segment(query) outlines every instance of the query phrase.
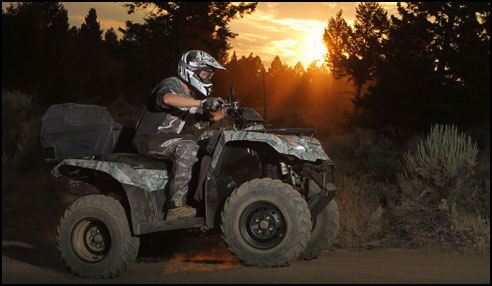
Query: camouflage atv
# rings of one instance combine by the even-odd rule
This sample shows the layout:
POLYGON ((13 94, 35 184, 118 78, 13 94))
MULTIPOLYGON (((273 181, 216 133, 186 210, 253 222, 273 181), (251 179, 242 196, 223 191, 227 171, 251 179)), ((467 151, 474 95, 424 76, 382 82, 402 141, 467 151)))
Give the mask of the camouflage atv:
POLYGON ((232 128, 206 131, 197 139, 201 148, 195 178, 192 184, 195 188, 194 196, 197 217, 165 221, 164 206, 172 162, 155 161, 134 153, 113 153, 122 129, 120 124, 115 123, 105 108, 93 105, 67 104, 52 105, 42 119, 41 142, 45 148, 53 147, 56 166, 51 171, 55 177, 64 176, 70 178, 69 193, 80 197, 68 206, 58 225, 56 239, 61 258, 74 273, 82 277, 109 278, 122 274, 137 257, 140 235, 170 230, 200 228, 204 230, 220 227, 223 238, 231 252, 245 264, 261 267, 285 266, 294 259, 312 259, 333 242, 338 228, 339 218, 337 204, 333 199, 337 191, 335 183, 335 167, 317 139, 313 138, 315 130, 301 129, 265 129, 262 124, 263 120, 252 108, 240 108, 232 89, 226 104, 227 114, 235 120, 232 128))

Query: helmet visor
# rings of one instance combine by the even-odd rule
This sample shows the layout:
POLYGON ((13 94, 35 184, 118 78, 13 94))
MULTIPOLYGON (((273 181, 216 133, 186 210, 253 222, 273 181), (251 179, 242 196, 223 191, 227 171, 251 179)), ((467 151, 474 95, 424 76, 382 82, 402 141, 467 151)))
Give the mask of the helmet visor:
POLYGON ((213 68, 208 67, 206 68, 198 69, 196 73, 197 77, 198 75, 199 80, 205 83, 209 83, 211 80, 214 74, 215 73, 213 68))

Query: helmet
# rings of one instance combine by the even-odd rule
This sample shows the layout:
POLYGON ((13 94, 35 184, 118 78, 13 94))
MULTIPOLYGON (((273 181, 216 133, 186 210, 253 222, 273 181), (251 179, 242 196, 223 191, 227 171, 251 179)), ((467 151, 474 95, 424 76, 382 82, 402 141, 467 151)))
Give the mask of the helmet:
POLYGON ((181 58, 178 64, 178 74, 181 79, 201 92, 204 96, 208 97, 212 92, 212 88, 213 84, 211 80, 216 68, 225 70, 225 68, 217 62, 217 60, 207 53, 199 50, 191 50, 184 53, 181 58))

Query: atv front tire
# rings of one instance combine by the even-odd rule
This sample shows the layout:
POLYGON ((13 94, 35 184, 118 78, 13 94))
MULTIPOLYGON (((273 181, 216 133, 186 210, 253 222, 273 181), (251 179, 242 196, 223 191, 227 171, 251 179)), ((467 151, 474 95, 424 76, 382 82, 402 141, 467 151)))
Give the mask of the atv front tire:
POLYGON ((81 277, 94 278, 111 278, 121 275, 136 258, 140 242, 138 237, 132 237, 127 217, 121 204, 114 198, 103 195, 88 195, 78 199, 69 206, 60 220, 57 230, 57 247, 64 263, 71 269, 73 273, 81 277))
POLYGON ((299 259, 304 260, 310 260, 318 257, 322 250, 327 249, 333 242, 336 236, 339 226, 339 216, 338 207, 335 200, 332 200, 320 214, 313 220, 313 224, 310 239, 306 248, 300 255, 299 259))
POLYGON ((223 238, 231 252, 245 264, 261 267, 268 267, 285 266, 291 261, 296 259, 305 248, 309 239, 311 227, 310 214, 307 204, 300 194, 289 185, 278 180, 264 178, 252 180, 243 184, 230 195, 225 204, 222 213, 222 222, 221 226, 223 238))

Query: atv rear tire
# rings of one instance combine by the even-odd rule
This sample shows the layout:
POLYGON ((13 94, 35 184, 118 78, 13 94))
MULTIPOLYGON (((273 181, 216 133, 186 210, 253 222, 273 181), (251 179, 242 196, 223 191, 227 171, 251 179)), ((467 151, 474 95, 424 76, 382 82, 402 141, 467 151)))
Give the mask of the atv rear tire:
POLYGON ((132 236, 127 218, 124 210, 120 203, 112 197, 101 195, 88 195, 78 199, 69 206, 60 220, 57 230, 57 247, 64 263, 71 269, 73 273, 81 277, 94 278, 111 278, 121 275, 135 259, 138 253, 139 243, 139 238, 132 236))
POLYGON ((221 226, 223 238, 231 252, 245 264, 261 267, 267 267, 286 266, 291 261, 296 259, 305 248, 309 239, 311 227, 310 214, 307 204, 300 194, 289 185, 277 180, 267 178, 252 180, 243 184, 230 195, 225 204, 222 213, 222 222, 221 226))

